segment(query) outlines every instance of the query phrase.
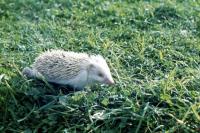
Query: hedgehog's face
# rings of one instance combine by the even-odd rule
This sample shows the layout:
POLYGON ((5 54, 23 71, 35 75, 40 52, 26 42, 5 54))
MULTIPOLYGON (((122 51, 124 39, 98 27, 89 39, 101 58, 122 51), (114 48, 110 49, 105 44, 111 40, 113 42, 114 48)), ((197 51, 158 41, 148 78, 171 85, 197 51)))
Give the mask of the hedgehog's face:
POLYGON ((95 82, 99 82, 105 84, 114 84, 114 81, 111 75, 110 70, 106 62, 103 58, 104 57, 98 56, 94 56, 90 58, 92 58, 92 61, 89 67, 88 79, 92 82, 97 81, 95 82))

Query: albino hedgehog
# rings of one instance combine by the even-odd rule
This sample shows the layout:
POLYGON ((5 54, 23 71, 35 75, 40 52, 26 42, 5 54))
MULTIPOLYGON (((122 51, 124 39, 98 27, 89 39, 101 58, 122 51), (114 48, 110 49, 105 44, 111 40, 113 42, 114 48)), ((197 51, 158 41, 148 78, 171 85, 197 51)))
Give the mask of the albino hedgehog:
POLYGON ((67 85, 69 85, 75 88, 80 90, 84 88, 86 85, 96 83, 94 82, 99 82, 105 84, 114 84, 114 81, 111 75, 110 70, 105 60, 102 56, 98 55, 89 55, 85 53, 65 52, 67 51, 59 50, 51 50, 53 51, 48 51, 38 56, 32 66, 32 68, 27 67, 23 69, 22 74, 29 78, 34 78, 38 79, 45 78, 46 81, 58 84, 67 85))

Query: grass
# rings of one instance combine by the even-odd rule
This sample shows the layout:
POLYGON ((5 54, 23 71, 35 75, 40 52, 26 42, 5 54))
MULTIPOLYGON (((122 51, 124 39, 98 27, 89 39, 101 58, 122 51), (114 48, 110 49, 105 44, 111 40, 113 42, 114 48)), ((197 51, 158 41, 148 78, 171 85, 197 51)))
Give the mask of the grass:
POLYGON ((0 132, 23 132, 27 133, 32 132, 133 132, 137 133, 172 132, 200 132, 200 126, 200 42, 200 4, 198 0, 189 1, 185 0, 156 0, 134 1, 129 0, 125 1, 99 1, 85 0, 80 2, 76 1, 57 0, 1 0, 0 5, 0 116, 0 132), (116 84, 113 86, 102 86, 98 85, 90 87, 83 91, 65 94, 56 89, 52 90, 46 85, 40 82, 33 80, 27 80, 22 76, 21 71, 25 66, 31 65, 37 55, 42 52, 49 49, 61 49, 99 54, 103 55, 107 60, 111 69, 116 84))

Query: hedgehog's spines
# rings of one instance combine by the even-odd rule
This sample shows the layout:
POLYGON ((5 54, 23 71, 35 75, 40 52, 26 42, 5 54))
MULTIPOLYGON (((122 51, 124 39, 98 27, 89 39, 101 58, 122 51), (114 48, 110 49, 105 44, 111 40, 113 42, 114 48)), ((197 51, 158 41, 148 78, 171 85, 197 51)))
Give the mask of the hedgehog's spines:
POLYGON ((35 61, 33 65, 33 69, 34 68, 37 70, 44 76, 48 79, 51 80, 70 79, 78 75, 81 71, 85 69, 89 62, 89 58, 88 54, 84 53, 67 52, 62 50, 51 50, 53 51, 48 51, 44 53, 43 53, 35 59, 35 61))

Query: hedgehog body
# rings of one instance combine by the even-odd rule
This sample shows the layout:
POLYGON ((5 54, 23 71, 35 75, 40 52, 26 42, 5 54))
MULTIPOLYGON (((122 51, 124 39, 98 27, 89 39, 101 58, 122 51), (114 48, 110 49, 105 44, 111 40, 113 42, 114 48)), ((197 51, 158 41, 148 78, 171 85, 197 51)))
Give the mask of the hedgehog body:
POLYGON ((92 84, 96 82, 98 82, 106 84, 113 84, 114 82, 111 75, 110 70, 105 60, 102 56, 98 55, 91 55, 91 56, 85 53, 81 53, 69 52, 61 50, 51 50, 53 51, 48 51, 43 53, 36 58, 31 68, 28 67, 24 68, 23 73, 24 75, 30 78, 35 78, 39 79, 44 78, 49 82, 60 84, 73 86, 73 87, 78 89, 82 89, 88 84, 92 84))

